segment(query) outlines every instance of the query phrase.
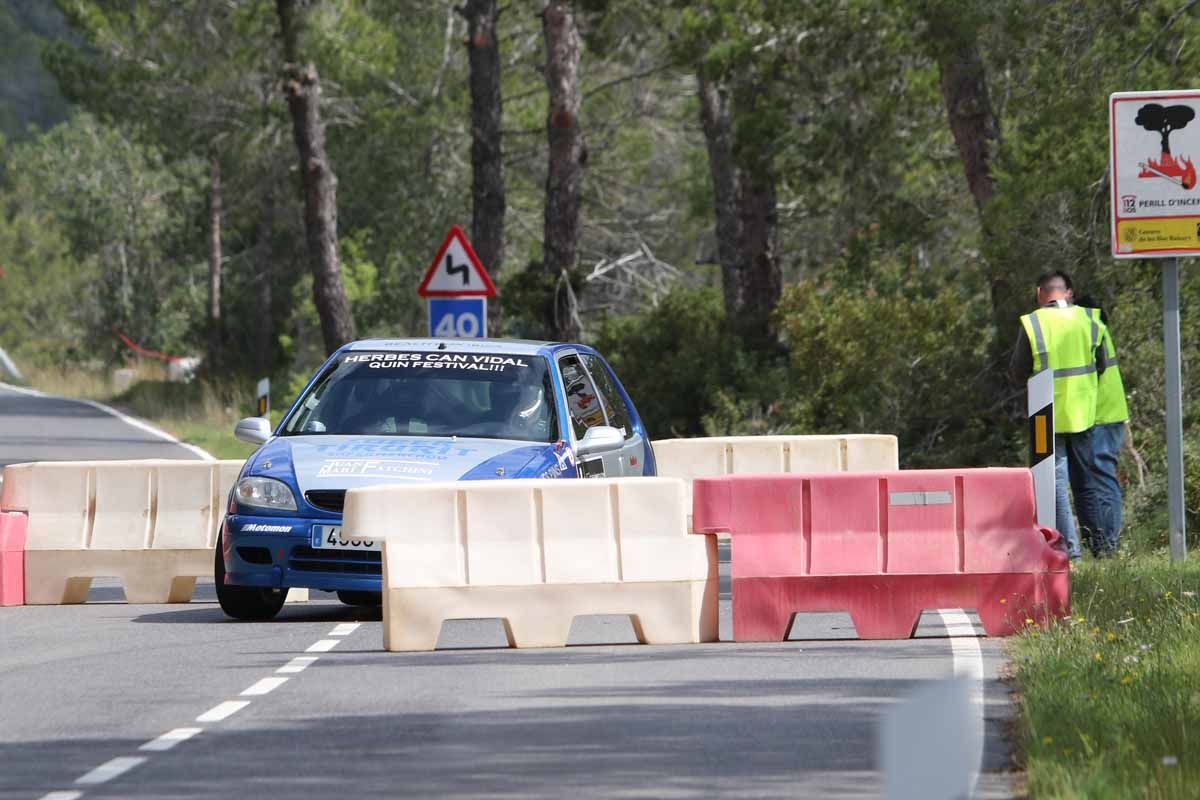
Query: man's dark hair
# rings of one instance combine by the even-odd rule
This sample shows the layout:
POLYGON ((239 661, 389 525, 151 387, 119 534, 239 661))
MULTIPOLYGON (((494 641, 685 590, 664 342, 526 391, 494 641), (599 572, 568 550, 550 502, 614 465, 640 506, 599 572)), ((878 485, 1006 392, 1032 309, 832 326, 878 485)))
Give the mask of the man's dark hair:
POLYGON ((1073 291, 1073 283, 1069 274, 1061 270, 1053 270, 1041 274, 1037 280, 1037 287, 1044 290, 1049 283, 1056 279, 1061 279, 1064 283, 1066 289, 1073 291))

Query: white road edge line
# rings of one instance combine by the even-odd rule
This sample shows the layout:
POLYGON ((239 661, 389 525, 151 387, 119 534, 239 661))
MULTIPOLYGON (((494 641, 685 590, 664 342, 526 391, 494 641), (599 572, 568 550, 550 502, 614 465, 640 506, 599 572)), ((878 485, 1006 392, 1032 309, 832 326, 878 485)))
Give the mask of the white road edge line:
POLYGON ((85 794, 81 791, 53 791, 42 796, 39 800, 77 800, 85 794))
POLYGON ((177 445, 191 452, 206 461, 217 461, 215 457, 201 448, 184 442, 164 431, 144 421, 125 414, 109 406, 94 400, 53 395, 35 390, 0 382, 0 388, 32 396, 46 397, 80 403, 97 409, 116 417, 127 424, 148 433, 156 437, 177 445))
POLYGON ((360 627, 361 623, 355 622, 351 623, 340 623, 327 635, 332 636, 337 636, 341 637, 346 636, 352 633, 360 627))
POLYGON ((225 701, 200 715, 196 718, 195 722, 219 722, 231 716, 249 705, 251 701, 225 701))
POLYGON ((313 652, 322 653, 331 651, 342 640, 336 639, 322 639, 309 646, 305 652, 313 652))
POLYGON ((123 774, 147 761, 147 757, 135 757, 124 756, 114 758, 95 768, 77 779, 75 784, 96 785, 104 783, 123 774))
POLYGON ((49 396, 44 393, 37 390, 19 386, 0 381, 0 388, 12 391, 16 393, 32 396, 44 397, 49 396))
POLYGON ((300 673, 313 663, 317 661, 319 657, 315 656, 297 656, 290 661, 285 665, 276 670, 277 673, 284 674, 293 674, 300 673))
POLYGON ((145 743, 138 748, 142 751, 164 752, 202 732, 203 728, 189 727, 172 729, 156 738, 145 743))
POLYGON ((969 796, 974 796, 978 778, 983 766, 984 740, 983 667, 982 654, 975 626, 962 609, 947 609, 937 610, 950 641, 954 675, 968 679, 969 684, 969 701, 972 707, 974 724, 972 748, 977 754, 970 759, 969 796))
POLYGON ((258 696, 265 695, 287 682, 290 679, 286 677, 268 677, 261 679, 251 686, 241 692, 241 696, 258 696))

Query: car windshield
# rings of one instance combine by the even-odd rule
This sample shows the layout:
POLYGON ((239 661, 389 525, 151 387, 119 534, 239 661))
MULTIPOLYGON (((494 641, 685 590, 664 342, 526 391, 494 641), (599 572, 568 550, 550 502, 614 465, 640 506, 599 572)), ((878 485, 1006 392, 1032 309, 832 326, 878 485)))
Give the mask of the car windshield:
POLYGON ((391 435, 456 436, 551 442, 559 438, 550 374, 546 360, 537 356, 487 353, 423 352, 349 352, 331 365, 305 393, 283 426, 283 435, 391 435))

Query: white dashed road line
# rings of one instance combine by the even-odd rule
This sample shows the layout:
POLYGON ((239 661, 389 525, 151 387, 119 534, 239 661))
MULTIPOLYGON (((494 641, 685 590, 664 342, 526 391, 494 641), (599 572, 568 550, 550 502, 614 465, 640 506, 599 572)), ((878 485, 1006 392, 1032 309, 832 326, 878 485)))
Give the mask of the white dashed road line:
POLYGON ((202 732, 203 728, 189 727, 173 729, 152 740, 145 743, 138 748, 142 751, 164 752, 202 732))
POLYGON ((287 682, 289 679, 286 677, 267 677, 260 680, 248 688, 241 692, 241 696, 258 696, 265 695, 287 682))
MULTIPOLYGON (((74 783, 83 786, 100 785, 120 776, 146 762, 150 756, 123 756, 114 758, 79 777, 74 783)), ((203 732, 203 727, 182 727, 173 729, 141 745, 139 751, 148 753, 165 752, 203 732)), ((216 723, 226 719, 250 705, 250 700, 226 700, 195 718, 197 723, 216 723)), ((241 696, 264 696, 286 683, 290 678, 273 676, 260 679, 239 694, 241 696)), ((277 669, 275 673, 292 674, 299 673, 318 660, 319 656, 298 656, 293 658, 284 666, 277 669)), ((340 643, 343 638, 323 638, 307 648, 306 653, 327 653, 340 643)), ((69 791, 52 791, 42 796, 39 800, 78 800, 85 795, 83 791, 73 790, 69 791)), ((359 628, 361 623, 339 623, 327 636, 345 637, 359 628)))
POLYGON ((287 664, 275 671, 280 674, 294 674, 299 673, 318 660, 318 656, 299 656, 294 658, 287 664))
POLYGON ((147 761, 147 757, 116 757, 76 779, 75 783, 81 785, 96 785, 104 783, 123 774, 147 761))
POLYGON ((204 723, 213 722, 218 722, 226 719, 249 705, 251 701, 225 701, 196 717, 195 721, 204 723))

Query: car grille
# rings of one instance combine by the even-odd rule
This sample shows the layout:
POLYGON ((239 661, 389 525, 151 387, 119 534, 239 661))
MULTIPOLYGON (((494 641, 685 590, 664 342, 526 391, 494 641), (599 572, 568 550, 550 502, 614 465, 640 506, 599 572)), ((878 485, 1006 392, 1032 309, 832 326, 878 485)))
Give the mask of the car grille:
POLYGON ((305 492, 305 499, 312 505, 317 508, 328 511, 338 513, 342 513, 344 506, 345 490, 312 490, 305 492))
POLYGON ((381 575, 382 571, 381 552, 327 549, 318 549, 305 545, 300 545, 292 549, 289 563, 290 569, 299 571, 369 575, 381 575))

